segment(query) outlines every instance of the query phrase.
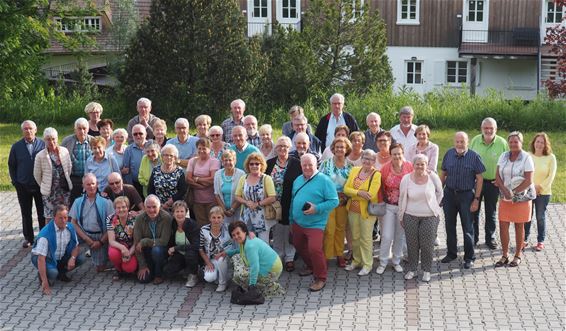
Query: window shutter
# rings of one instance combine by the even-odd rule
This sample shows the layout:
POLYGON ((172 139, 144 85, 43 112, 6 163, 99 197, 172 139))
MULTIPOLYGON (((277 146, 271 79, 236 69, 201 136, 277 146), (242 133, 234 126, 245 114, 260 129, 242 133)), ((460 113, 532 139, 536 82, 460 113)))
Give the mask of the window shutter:
POLYGON ((433 79, 434 85, 444 85, 446 81, 446 61, 435 61, 434 64, 434 75, 433 79))

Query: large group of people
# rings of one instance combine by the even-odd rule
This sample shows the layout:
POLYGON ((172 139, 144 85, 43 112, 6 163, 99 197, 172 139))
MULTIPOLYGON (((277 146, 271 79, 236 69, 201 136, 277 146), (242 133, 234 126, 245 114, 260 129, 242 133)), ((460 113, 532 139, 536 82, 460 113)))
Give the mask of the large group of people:
POLYGON ((431 141, 431 128, 413 124, 415 113, 409 105, 399 109, 399 124, 387 131, 382 128, 380 115, 371 111, 366 118, 367 130, 362 132, 354 117, 344 110, 344 96, 337 94, 330 96, 330 111, 314 126, 309 125, 304 109, 296 105, 289 110, 290 121, 283 124, 283 134, 275 140, 272 125, 258 125, 257 118, 246 113, 246 104, 239 98, 230 104, 231 116, 217 126, 207 114, 194 118, 196 135, 191 136, 188 118, 174 120, 175 137, 167 137, 167 123, 153 114, 151 100, 141 97, 137 103, 138 114, 129 121, 126 129, 115 128, 112 120, 102 118, 103 106, 93 101, 84 108, 88 118, 76 119, 73 133, 60 142, 56 128, 44 128, 43 140, 37 137, 37 125, 29 119, 21 123, 22 138, 11 147, 8 169, 20 203, 25 248, 32 246, 32 263, 36 267, 42 292, 49 295, 54 281, 70 282, 69 272, 81 265, 88 256, 98 273, 114 269, 113 282, 130 277, 144 283, 160 284, 166 279, 186 278, 186 287, 194 287, 200 280, 217 284, 216 291, 224 292, 231 282, 248 291, 256 291, 267 297, 286 293, 278 281, 282 271, 293 272, 299 256, 305 265, 297 274, 312 277, 310 292, 324 289, 331 260, 347 271, 357 271, 360 277, 374 272, 382 276, 389 265, 408 280, 416 278, 420 261, 423 282, 430 282, 438 227, 443 219, 446 231, 446 255, 439 262, 449 263, 458 258, 457 220, 459 215, 464 241, 463 269, 473 268, 480 237, 480 204, 484 203, 484 240, 488 249, 497 249, 496 229, 498 220, 502 255, 494 267, 519 266, 531 232, 531 221, 536 221, 537 235, 536 252, 544 249, 546 209, 552 193, 551 188, 556 171, 556 162, 547 133, 537 133, 526 152, 521 132, 511 132, 506 139, 497 134, 497 122, 487 117, 481 124, 481 133, 470 140, 464 131, 454 133, 453 147, 445 152, 439 169, 439 146, 431 141), (509 245, 509 223, 514 223, 516 248, 511 259, 509 245), (32 220, 32 205, 35 200, 40 232, 35 237, 32 220), (379 239, 378 267, 374 268, 374 240, 379 239))

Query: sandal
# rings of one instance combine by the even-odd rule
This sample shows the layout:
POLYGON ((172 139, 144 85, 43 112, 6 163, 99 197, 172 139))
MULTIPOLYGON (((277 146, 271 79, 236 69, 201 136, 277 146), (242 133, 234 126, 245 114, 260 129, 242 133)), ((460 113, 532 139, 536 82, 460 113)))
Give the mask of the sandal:
POLYGON ((285 263, 285 270, 288 272, 293 272, 295 269, 294 262, 292 261, 290 261, 285 263))
POLYGON ((500 260, 496 262, 495 266, 496 268, 501 267, 509 263, 509 258, 506 256, 502 256, 500 260))
POLYGON ((516 255, 513 259, 513 261, 508 265, 511 267, 516 267, 520 264, 522 260, 521 257, 517 256, 516 255))
POLYGON ((123 276, 119 273, 117 273, 112 276, 112 281, 119 281, 122 277, 123 276))

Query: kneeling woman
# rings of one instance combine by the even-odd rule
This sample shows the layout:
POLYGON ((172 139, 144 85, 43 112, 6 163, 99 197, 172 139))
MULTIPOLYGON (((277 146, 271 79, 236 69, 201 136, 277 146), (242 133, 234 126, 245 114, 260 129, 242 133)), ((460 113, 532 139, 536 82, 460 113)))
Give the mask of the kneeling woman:
POLYGON ((226 250, 231 246, 232 242, 227 228, 224 222, 225 215, 223 209, 218 206, 213 206, 209 212, 208 220, 209 224, 203 226, 200 230, 200 244, 199 253, 205 264, 204 279, 208 282, 217 282, 218 286, 215 292, 222 292, 226 290, 228 278, 228 262, 226 250))
POLYGON ((230 250, 227 254, 231 257, 233 256, 234 274, 233 279, 234 283, 244 288, 257 287, 257 290, 265 297, 282 295, 286 292, 277 281, 281 275, 282 269, 282 263, 277 253, 266 243, 258 238, 250 238, 246 224, 240 221, 236 221, 229 225, 229 231, 234 242, 239 245, 239 249, 230 250), (238 257, 234 255, 239 253, 238 257))

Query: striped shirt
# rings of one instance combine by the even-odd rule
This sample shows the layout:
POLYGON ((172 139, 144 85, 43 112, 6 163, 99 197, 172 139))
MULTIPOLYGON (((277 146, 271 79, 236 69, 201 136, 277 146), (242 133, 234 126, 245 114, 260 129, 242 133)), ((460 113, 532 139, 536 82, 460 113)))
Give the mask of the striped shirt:
POLYGON ((211 231, 211 225, 210 224, 203 226, 200 230, 200 249, 204 251, 209 257, 213 257, 214 255, 226 250, 232 244, 230 236, 227 229, 226 225, 222 225, 220 233, 218 237, 214 236, 211 231))
POLYGON ((475 189, 476 175, 485 172, 485 167, 482 162, 480 156, 475 152, 469 149, 462 155, 458 155, 455 148, 451 148, 446 153, 443 160, 441 169, 446 172, 446 179, 445 184, 447 188, 454 190, 463 191, 475 189))

